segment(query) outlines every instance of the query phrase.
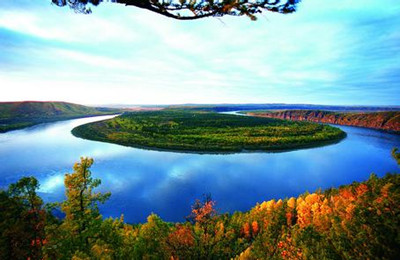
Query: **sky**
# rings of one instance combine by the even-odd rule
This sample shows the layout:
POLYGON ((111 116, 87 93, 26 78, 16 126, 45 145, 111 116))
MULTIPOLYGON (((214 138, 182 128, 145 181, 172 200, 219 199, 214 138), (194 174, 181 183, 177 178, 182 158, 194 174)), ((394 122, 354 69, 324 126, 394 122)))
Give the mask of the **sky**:
POLYGON ((36 100, 41 101, 64 101, 89 105, 110 104, 166 104, 205 103, 290 103, 344 105, 400 105, 400 0, 303 0, 296 13, 287 15, 264 12, 256 22, 246 17, 207 18, 194 21, 178 21, 136 8, 110 3, 104 3, 92 9, 93 13, 89 15, 77 14, 68 8, 61 8, 50 4, 51 0, 0 0, 0 101, 36 100))

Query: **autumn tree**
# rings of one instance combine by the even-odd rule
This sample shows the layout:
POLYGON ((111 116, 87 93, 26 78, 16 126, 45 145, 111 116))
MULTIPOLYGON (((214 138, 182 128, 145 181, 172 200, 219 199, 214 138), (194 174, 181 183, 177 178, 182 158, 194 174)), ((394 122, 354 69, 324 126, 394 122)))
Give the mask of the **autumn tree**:
POLYGON ((215 201, 213 201, 210 194, 205 194, 202 200, 196 200, 192 207, 192 212, 186 219, 194 225, 194 235, 196 246, 196 258, 201 259, 210 259, 211 256, 217 256, 217 251, 216 251, 218 243, 222 237, 220 233, 224 233, 224 224, 218 221, 218 217, 217 212, 215 209, 215 201))
POLYGON ((63 257, 76 255, 81 256, 89 255, 91 249, 98 237, 99 229, 102 222, 102 217, 99 212, 98 204, 103 203, 109 198, 110 193, 102 194, 93 190, 101 184, 101 180, 92 178, 90 168, 93 163, 93 159, 82 157, 79 163, 75 163, 73 167, 74 173, 66 174, 64 182, 66 191, 66 200, 60 204, 62 210, 65 214, 65 218, 62 223, 52 235, 52 240, 55 245, 48 245, 57 248, 64 248, 63 257))
POLYGON ((45 242, 45 234, 44 230, 46 214, 43 208, 43 202, 36 192, 39 187, 37 179, 33 177, 25 177, 20 179, 17 183, 10 185, 8 190, 0 192, 0 229, 1 233, 0 248, 0 259, 41 259, 41 251, 42 247, 45 242))
POLYGON ((196 256, 195 251, 195 240, 193 228, 189 223, 184 224, 176 224, 169 234, 167 240, 167 245, 171 255, 175 259, 195 259, 196 256))
POLYGON ((87 14, 92 12, 90 6, 97 6, 103 2, 109 2, 123 4, 127 6, 132 6, 143 9, 171 18, 181 20, 193 20, 208 17, 219 17, 227 15, 234 16, 241 16, 245 15, 249 17, 253 20, 256 20, 256 14, 265 11, 275 12, 285 14, 295 12, 298 4, 301 0, 167 0, 111 0, 107 1, 99 0, 52 0, 52 3, 61 7, 68 6, 77 12, 87 14))
POLYGON ((195 202, 192 206, 192 210, 191 214, 187 217, 187 220, 193 223, 206 223, 212 219, 212 217, 216 216, 215 203, 216 202, 212 200, 212 198, 210 194, 205 194, 203 199, 202 201, 198 199, 195 202))

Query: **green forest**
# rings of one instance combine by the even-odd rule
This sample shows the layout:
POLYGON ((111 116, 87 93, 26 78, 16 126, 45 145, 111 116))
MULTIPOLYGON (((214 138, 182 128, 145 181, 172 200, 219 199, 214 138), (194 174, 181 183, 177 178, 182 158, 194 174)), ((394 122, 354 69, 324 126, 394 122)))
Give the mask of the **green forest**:
MULTIPOLYGON (((66 174, 64 179, 66 199, 60 203, 44 204, 37 192, 40 183, 33 177, 24 177, 7 189, 0 192, 0 259, 178 259, 396 259, 400 254, 400 174, 392 173, 380 178, 373 174, 366 181, 312 193, 305 193, 295 198, 285 198, 266 201, 256 205, 249 211, 222 214, 216 211, 216 202, 209 196, 195 202, 185 223, 171 223, 163 221, 159 216, 151 213, 146 223, 134 224, 125 223, 123 217, 103 219, 98 207, 99 203, 105 203, 111 193, 100 193, 95 190, 102 182, 98 179, 93 178, 90 168, 94 159, 83 158, 74 165, 72 173, 66 174), (52 213, 56 207, 64 213, 64 217, 58 218, 52 213)), ((394 148, 392 154, 400 166, 400 153, 394 148)))
POLYGON ((95 140, 143 148, 198 152, 232 152, 255 151, 275 151, 318 146, 336 142, 345 137, 345 133, 339 129, 331 126, 307 122, 293 122, 285 120, 251 117, 205 112, 178 110, 171 109, 169 110, 125 113, 118 117, 108 120, 91 123, 73 128, 72 133, 76 136, 91 140, 95 140))

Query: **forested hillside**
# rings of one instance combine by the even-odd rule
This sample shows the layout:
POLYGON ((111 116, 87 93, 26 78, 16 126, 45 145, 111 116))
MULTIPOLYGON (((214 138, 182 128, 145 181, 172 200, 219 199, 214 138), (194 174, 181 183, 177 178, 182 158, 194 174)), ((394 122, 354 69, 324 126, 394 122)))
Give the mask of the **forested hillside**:
POLYGON ((282 111, 257 111, 246 113, 250 115, 262 117, 286 119, 300 121, 307 121, 327 123, 343 125, 355 126, 371 128, 396 132, 400 132, 400 111, 368 112, 337 112, 317 110, 284 110, 282 111))
POLYGON ((121 110, 115 109, 101 108, 91 107, 69 103, 63 102, 35 102, 27 101, 25 102, 0 102, 0 132, 4 132, 30 126, 41 123, 82 117, 117 113, 121 110))
MULTIPOLYGON (((80 162, 75 164, 73 173, 65 175, 66 201, 46 206, 36 192, 40 186, 34 177, 23 178, 15 184, 10 185, 8 190, 0 191, 0 259, 208 259, 397 259, 400 254, 400 206, 400 174, 389 174, 379 179, 374 173, 367 181, 311 193, 306 193, 295 198, 286 198, 266 201, 256 205, 250 211, 231 214, 220 214, 216 210, 216 203, 208 196, 201 201, 196 201, 192 207, 192 212, 185 223, 167 223, 155 214, 149 216, 145 224, 129 224, 124 222, 123 216, 116 219, 103 219, 98 209, 98 204, 106 201, 110 194, 97 193, 93 190, 100 184, 100 180, 93 179, 90 170, 93 160, 82 157, 80 162), (65 218, 57 218, 51 213, 55 206, 65 214, 65 218)), ((400 154, 393 149, 393 155, 400 164, 400 154)))

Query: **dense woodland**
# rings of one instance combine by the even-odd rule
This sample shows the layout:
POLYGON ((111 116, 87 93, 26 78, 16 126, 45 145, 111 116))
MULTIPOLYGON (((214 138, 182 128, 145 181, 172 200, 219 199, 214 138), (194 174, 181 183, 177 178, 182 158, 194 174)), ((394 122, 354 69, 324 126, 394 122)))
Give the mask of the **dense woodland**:
MULTIPOLYGON (((39 184, 34 177, 26 177, 13 184, 6 190, 0 192, 0 259, 196 259, 390 259, 396 259, 400 254, 400 175, 393 173, 380 178, 373 174, 367 181, 302 195, 296 198, 288 198, 266 201, 245 212, 237 212, 233 214, 219 214, 215 209, 215 202, 208 196, 201 201, 196 201, 192 207, 192 212, 185 223, 167 223, 153 213, 149 216, 145 224, 129 224, 124 222, 123 216, 116 219, 103 219, 98 208, 98 203, 104 203, 110 195, 96 192, 95 188, 100 185, 100 180, 93 178, 90 170, 93 160, 88 158, 82 158, 73 168, 74 172, 65 175, 65 201, 45 206, 37 193, 39 184), (57 207, 66 215, 62 218, 57 218, 51 212, 57 207)), ((394 149, 393 155, 400 166, 400 153, 394 149)))
POLYGON ((117 109, 91 107, 80 105, 64 102, 40 102, 26 101, 24 102, 0 102, 0 133, 12 130, 19 129, 35 125, 37 124, 62 120, 77 118, 88 116, 93 116, 110 114, 114 114, 121 111, 117 109))
POLYGON ((160 111, 123 113, 123 115, 109 120, 91 123, 74 128, 72 132, 75 136, 81 137, 86 139, 102 141, 136 147, 201 152, 219 152, 266 151, 290 149, 316 146, 339 141, 345 137, 345 133, 337 128, 326 125, 304 122, 292 122, 285 120, 250 117, 204 112, 180 110, 164 110, 160 111))

